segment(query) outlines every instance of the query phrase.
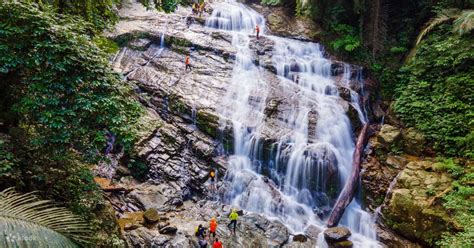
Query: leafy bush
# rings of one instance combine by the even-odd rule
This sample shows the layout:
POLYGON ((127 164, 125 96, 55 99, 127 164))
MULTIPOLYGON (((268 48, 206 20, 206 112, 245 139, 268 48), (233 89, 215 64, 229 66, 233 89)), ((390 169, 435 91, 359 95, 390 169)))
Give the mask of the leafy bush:
POLYGON ((337 51, 344 51, 350 53, 354 52, 357 49, 361 46, 361 42, 360 39, 357 34, 356 30, 352 27, 348 25, 344 24, 336 24, 338 25, 333 25, 332 30, 334 32, 338 35, 338 38, 337 38, 333 41, 331 43, 332 48, 337 51))
POLYGON ((116 142, 121 144, 128 150, 136 140, 136 123, 141 113, 141 108, 138 102, 133 99, 133 91, 109 68, 108 55, 100 47, 114 47, 107 41, 100 38, 92 39, 89 35, 88 24, 79 19, 64 15, 59 17, 51 10, 41 11, 36 4, 3 2, 0 5, 0 77, 0 120, 2 124, 0 132, 0 187, 16 186, 20 190, 27 191, 38 190, 43 197, 52 199, 65 205, 75 213, 79 214, 89 223, 95 234, 94 245, 98 247, 111 247, 120 243, 114 216, 93 180, 90 162, 101 158, 100 151, 105 145, 104 133, 111 132, 117 136, 116 142))
POLYGON ((436 169, 445 171, 449 173, 450 173, 453 178, 458 178, 462 175, 464 174, 464 168, 458 164, 452 159, 442 159, 441 161, 434 164, 434 165, 436 169))
POLYGON ((36 3, 43 10, 50 10, 62 15, 67 18, 70 15, 74 15, 76 19, 80 18, 80 21, 85 21, 96 31, 100 31, 112 24, 118 21, 118 13, 116 8, 116 4, 120 4, 121 0, 104 0, 96 1, 84 0, 80 1, 62 0, 21 0, 21 2, 36 3))
POLYGON ((10 124, 27 125, 32 143, 39 147, 46 146, 60 155, 71 148, 84 153, 100 149, 105 142, 99 142, 107 129, 118 135, 119 141, 129 146, 134 142, 133 126, 140 113, 139 103, 130 100, 132 91, 120 82, 120 78, 109 69, 106 56, 91 40, 87 35, 79 33, 84 27, 81 22, 71 23, 58 19, 50 13, 39 10, 32 5, 7 3, 0 5, 0 19, 5 20, 0 25, 0 85, 7 91, 2 91, 3 105, 6 111, 15 117, 9 120, 10 124))
POLYGON ((154 7, 158 10, 165 11, 163 12, 169 13, 174 11, 181 2, 181 0, 139 0, 145 7, 150 8, 153 6, 154 7))
POLYGON ((458 232, 447 232, 443 235, 443 239, 436 243, 442 247, 470 247, 474 242, 474 205, 471 197, 474 195, 474 188, 471 183, 474 179, 474 173, 471 171, 465 173, 461 179, 453 183, 453 191, 443 197, 444 202, 443 206, 452 212, 454 220, 462 226, 462 230, 458 232))
POLYGON ((282 2, 279 0, 261 0, 261 4, 266 5, 272 6, 276 6, 280 4, 282 2))
POLYGON ((474 61, 473 36, 449 35, 450 25, 444 24, 421 43, 416 55, 409 63, 400 70, 400 83, 397 90, 398 94, 394 107, 397 114, 407 125, 415 127, 424 133, 436 150, 445 155, 452 156, 474 157, 474 125, 473 120, 474 110, 474 61))

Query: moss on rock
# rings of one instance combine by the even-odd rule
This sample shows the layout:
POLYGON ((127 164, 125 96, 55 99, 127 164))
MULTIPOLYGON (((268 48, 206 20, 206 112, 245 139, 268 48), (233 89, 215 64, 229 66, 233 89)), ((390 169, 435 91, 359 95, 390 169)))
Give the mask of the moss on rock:
POLYGON ((433 162, 424 160, 426 161, 413 161, 407 164, 407 165, 398 178, 396 186, 392 193, 389 201, 383 209, 385 223, 390 227, 402 235, 410 239, 418 241, 426 245, 433 246, 442 236, 443 232, 447 231, 457 226, 452 219, 446 209, 439 205, 432 204, 431 198, 450 187, 452 180, 446 173, 433 172, 432 169, 433 162))

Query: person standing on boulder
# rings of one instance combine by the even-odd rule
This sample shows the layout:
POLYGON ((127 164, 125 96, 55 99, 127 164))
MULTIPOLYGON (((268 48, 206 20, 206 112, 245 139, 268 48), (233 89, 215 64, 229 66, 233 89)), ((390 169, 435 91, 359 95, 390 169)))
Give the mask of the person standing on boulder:
POLYGON ((259 25, 256 25, 255 32, 256 30, 256 38, 259 39, 260 28, 259 25))
POLYGON ((230 222, 228 225, 228 226, 230 229, 233 224, 233 232, 234 236, 236 234, 236 230, 237 220, 239 216, 236 209, 233 209, 229 216, 230 222))
POLYGON ((188 69, 188 67, 190 71, 191 70, 190 59, 189 55, 187 55, 185 61, 185 71, 189 70, 188 69))

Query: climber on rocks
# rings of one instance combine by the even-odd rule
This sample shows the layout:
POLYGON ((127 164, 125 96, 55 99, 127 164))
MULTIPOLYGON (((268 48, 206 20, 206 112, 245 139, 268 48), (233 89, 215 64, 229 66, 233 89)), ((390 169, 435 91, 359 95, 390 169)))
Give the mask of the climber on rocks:
POLYGON ((259 25, 256 25, 255 32, 256 30, 256 38, 259 39, 260 28, 259 25))
POLYGON ((205 7, 205 3, 204 0, 201 4, 200 2, 199 9, 199 17, 201 17, 203 12, 204 12, 205 7))
POLYGON ((209 189, 212 191, 216 191, 216 183, 215 185, 216 177, 216 173, 214 168, 211 168, 210 172, 209 173, 209 178, 210 182, 209 189))
POLYGON ((233 209, 229 216, 230 222, 228 225, 228 226, 233 232, 234 235, 236 235, 236 232, 237 220, 239 216, 239 214, 238 214, 236 209, 233 209), (231 226, 233 225, 233 229, 230 228, 232 228, 231 226))
POLYGON ((209 226, 209 236, 215 238, 216 238, 217 222, 215 218, 216 217, 212 217, 209 226))
POLYGON ((188 68, 191 72, 190 58, 189 55, 187 55, 185 61, 185 71, 188 71, 188 68))
POLYGON ((200 225, 196 228, 195 232, 195 236, 201 239, 204 239, 205 233, 205 228, 201 225, 203 224, 198 224, 200 225))

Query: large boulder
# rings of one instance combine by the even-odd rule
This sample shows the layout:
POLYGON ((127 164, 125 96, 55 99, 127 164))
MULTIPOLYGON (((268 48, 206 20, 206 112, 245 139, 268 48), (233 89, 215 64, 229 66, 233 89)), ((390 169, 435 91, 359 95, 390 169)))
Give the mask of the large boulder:
POLYGON ((401 132, 399 128, 387 124, 383 124, 380 131, 378 134, 378 141, 385 145, 389 145, 394 143, 400 140, 401 136, 401 132))
POLYGON ((457 225, 446 210, 440 205, 433 201, 434 197, 447 189, 451 186, 452 180, 449 174, 433 171, 433 162, 425 160, 409 162, 398 177, 397 181, 391 194, 382 210, 384 222, 390 227, 402 235, 412 240, 418 241, 425 245, 432 246, 442 235, 444 231, 456 229, 457 225))
POLYGON ((404 151, 409 154, 417 156, 421 155, 424 149, 425 141, 424 135, 420 132, 413 128, 410 128, 403 130, 402 136, 403 134, 404 147, 404 151))
POLYGON ((160 220, 160 216, 158 212, 155 208, 151 208, 147 210, 143 213, 143 216, 147 223, 152 224, 153 224, 159 221, 160 220))
POLYGON ((178 227, 168 225, 168 226, 163 227, 159 229, 159 233, 162 234, 166 234, 171 235, 176 233, 178 229, 176 228, 178 227))
POLYGON ((329 228, 324 231, 324 237, 327 242, 331 244, 347 240, 351 235, 351 231, 348 229, 344 227, 331 227, 333 228, 329 228))

